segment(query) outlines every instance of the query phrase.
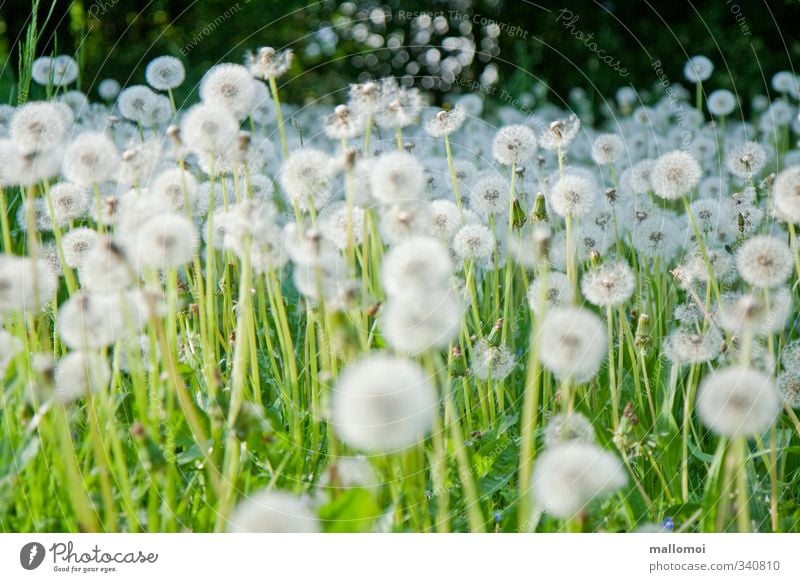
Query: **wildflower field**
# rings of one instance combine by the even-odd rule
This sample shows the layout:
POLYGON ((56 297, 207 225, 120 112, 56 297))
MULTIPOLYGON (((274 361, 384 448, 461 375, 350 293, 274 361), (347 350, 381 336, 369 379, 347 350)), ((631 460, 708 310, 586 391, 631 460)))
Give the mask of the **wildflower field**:
POLYGON ((162 56, 146 61, 124 86, 110 78, 79 91, 80 66, 72 55, 23 53, 18 91, 0 109, 0 532, 797 532, 800 528, 800 344, 796 307, 800 294, 800 159, 799 78, 791 71, 766 71, 770 93, 744 109, 737 95, 712 83, 713 60, 693 55, 662 95, 625 86, 605 99, 602 115, 582 113, 542 98, 527 108, 494 105, 486 92, 463 90, 439 108, 413 80, 391 76, 353 83, 330 99, 297 104, 280 98, 294 57, 290 49, 252 46, 243 60, 227 58, 205 70, 194 98, 178 101, 190 59, 162 56))

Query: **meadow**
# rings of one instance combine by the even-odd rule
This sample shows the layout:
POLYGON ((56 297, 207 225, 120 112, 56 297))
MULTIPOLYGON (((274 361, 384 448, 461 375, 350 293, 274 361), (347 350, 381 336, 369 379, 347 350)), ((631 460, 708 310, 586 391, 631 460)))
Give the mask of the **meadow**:
POLYGON ((605 100, 602 115, 587 120, 543 98, 524 110, 469 91, 440 109, 414 84, 392 77, 351 84, 338 105, 282 101, 280 88, 293 59, 291 50, 260 47, 240 62, 220 62, 204 72, 195 103, 175 101, 188 64, 170 55, 152 59, 137 85, 106 79, 84 93, 75 88, 80 66, 71 56, 25 54, 15 104, 0 106, 0 387, 0 531, 199 532, 791 532, 800 530, 800 344, 795 310, 800 272, 796 226, 800 221, 799 78, 787 71, 775 71, 766 95, 745 109, 735 94, 709 82, 715 63, 703 56, 693 56, 661 95, 625 86, 605 100))

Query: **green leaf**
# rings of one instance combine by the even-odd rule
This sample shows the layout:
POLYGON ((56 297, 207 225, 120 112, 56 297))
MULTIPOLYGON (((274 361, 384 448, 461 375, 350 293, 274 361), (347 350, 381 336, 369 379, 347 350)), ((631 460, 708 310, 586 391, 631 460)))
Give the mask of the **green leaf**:
POLYGON ((351 488, 340 494, 328 503, 319 509, 319 515, 324 525, 324 530, 329 533, 353 533, 370 531, 375 520, 381 516, 381 510, 373 496, 368 490, 361 488, 351 488))

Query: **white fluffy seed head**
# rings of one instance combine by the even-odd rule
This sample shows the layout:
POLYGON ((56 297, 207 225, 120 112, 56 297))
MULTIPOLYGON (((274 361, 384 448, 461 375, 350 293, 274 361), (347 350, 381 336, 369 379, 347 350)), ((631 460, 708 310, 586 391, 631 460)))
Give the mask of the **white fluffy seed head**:
POLYGON ((113 179, 116 175, 120 162, 120 158, 115 144, 109 137, 101 133, 88 132, 80 135, 71 142, 65 151, 63 172, 66 179, 80 185, 95 184, 113 179))
POLYGON ((756 142, 746 142, 733 147, 726 156, 726 165, 729 171, 735 176, 744 179, 750 179, 754 176, 760 174, 767 162, 767 153, 765 147, 756 142))
POLYGON ((431 349, 442 349, 457 337, 462 321, 463 307, 453 294, 443 290, 425 293, 401 295, 390 299, 384 307, 382 315, 382 329, 384 338, 388 344, 398 351, 412 355, 417 355, 431 349))
POLYGON ((516 124, 501 128, 495 135, 492 145, 492 152, 494 157, 497 162, 503 165, 522 164, 529 161, 534 155, 537 149, 537 142, 535 134, 533 130, 525 125, 516 124))
POLYGON ((686 63, 684 67, 684 75, 686 79, 692 83, 697 83, 707 80, 713 72, 714 66, 710 59, 702 55, 698 55, 690 58, 686 63))
POLYGON ((65 226, 72 221, 82 218, 86 215, 89 209, 91 200, 89 193, 87 189, 78 185, 67 182, 61 182, 52 186, 48 194, 52 205, 53 219, 58 226, 65 226))
POLYGON ((489 175, 479 179, 469 193, 470 208, 483 217, 487 218, 491 216, 503 215, 507 215, 509 211, 510 197, 509 187, 503 179, 493 175, 489 175))
POLYGON ((800 408, 800 372, 796 369, 786 369, 779 374, 776 380, 779 395, 785 404, 793 408, 800 408))
POLYGON ((181 85, 185 78, 185 68, 180 60, 171 56, 161 56, 152 60, 148 65, 145 72, 145 76, 148 83, 152 87, 157 90, 169 90, 174 89, 181 85))
POLYGON ((596 137, 592 144, 592 159, 599 165, 612 165, 620 160, 625 152, 625 145, 621 137, 616 134, 601 134, 596 137))
POLYGON ((546 447, 551 447, 563 443, 570 442, 595 443, 595 433, 594 428, 589 419, 584 415, 578 412, 573 412, 568 414, 562 413, 557 414, 552 417, 544 428, 544 441, 546 447))
POLYGON ((100 293, 114 293, 128 288, 133 282, 132 268, 128 263, 122 246, 116 241, 108 236, 97 240, 85 256, 79 270, 79 276, 82 286, 92 291, 100 293))
POLYGON ((133 322, 138 320, 131 305, 123 300, 123 295, 119 293, 107 294, 80 291, 69 298, 58 310, 57 329, 62 342, 71 349, 82 350, 91 350, 100 349, 110 346, 124 335, 128 328, 126 321, 133 322))
POLYGON ((724 89, 718 89, 713 91, 708 95, 707 104, 710 113, 715 116, 726 116, 732 114, 737 105, 737 100, 734 94, 728 90, 724 89))
POLYGON ((36 312, 49 302, 57 290, 57 279, 49 265, 43 260, 33 260, 27 257, 19 257, 0 253, 0 313, 36 312))
POLYGON ((381 273, 384 290, 389 297, 423 294, 431 290, 443 290, 448 288, 453 267, 450 257, 445 247, 436 239, 428 237, 413 237, 391 248, 384 256, 381 273))
POLYGON ((25 153, 50 150, 62 144, 67 134, 68 124, 62 112, 54 102, 30 102, 16 108, 9 129, 10 136, 14 143, 25 153))
POLYGON ((303 148, 293 151, 280 169, 279 180, 281 185, 290 204, 295 205, 302 211, 309 211, 312 206, 316 209, 321 209, 329 200, 332 194, 330 183, 333 172, 333 161, 325 152, 312 148, 303 148))
POLYGON ((431 202, 432 217, 434 233, 438 239, 445 242, 449 242, 453 237, 462 224, 461 213, 456 203, 445 199, 438 199, 431 202))
POLYGON ((627 477, 622 464, 616 456, 592 443, 571 441, 553 446, 544 451, 538 459, 532 475, 532 491, 535 502, 545 511, 560 519, 569 519, 577 516, 594 499, 610 494, 626 485, 627 477))
POLYGON ((453 243, 453 247, 458 257, 464 260, 473 260, 479 263, 487 263, 492 257, 496 247, 495 237, 487 227, 481 224, 466 224, 459 229, 454 238, 453 243))
POLYGON ((421 441, 431 431, 436 411, 437 400, 434 385, 420 366, 413 361, 377 353, 366 355, 343 371, 333 389, 333 413, 332 422, 335 431, 344 442, 353 448, 367 452, 389 453, 404 449, 421 441))
POLYGON ((792 253, 787 244, 777 237, 769 235, 759 235, 751 238, 744 242, 738 251, 736 257, 736 265, 742 279, 751 285, 761 288, 773 287, 784 284, 791 274, 793 267, 792 253))
POLYGON ((119 95, 121 88, 120 83, 114 79, 108 78, 102 80, 98 85, 98 94, 104 101, 111 101, 119 95))
POLYGON ((586 272, 581 281, 581 289, 587 300, 594 305, 601 307, 610 307, 620 305, 630 298, 635 288, 635 277, 629 265, 623 261, 612 261, 601 265, 595 269, 586 272))
POLYGON ((319 215, 318 226, 323 236, 337 248, 341 250, 346 249, 349 241, 356 245, 362 242, 364 230, 364 211, 361 207, 353 205, 350 209, 345 201, 337 201, 327 205, 319 215))
POLYGON ((66 355, 59 360, 55 370, 55 399, 62 404, 67 404, 81 398, 89 393, 105 389, 111 378, 111 371, 107 360, 94 352, 73 351, 66 355))
POLYGON ((442 110, 432 117, 425 125, 425 130, 433 137, 441 137, 449 135, 458 130, 463 124, 466 118, 466 111, 462 108, 457 106, 448 111, 442 110))
POLYGON ((769 296, 765 297, 758 293, 750 293, 738 294, 731 297, 723 297, 719 309, 717 321, 722 328, 736 335, 746 334, 755 335, 775 333, 784 328, 792 309, 792 295, 787 287, 780 287, 769 292, 769 296))
POLYGON ((571 283, 565 274, 558 271, 549 271, 546 276, 537 277, 530 285, 527 294, 527 298, 532 311, 537 315, 543 315, 548 312, 551 308, 562 306, 567 307, 572 304, 574 297, 574 290, 571 283), (543 286, 546 280, 546 288, 543 286))
POLYGON ((228 531, 234 533, 318 533, 322 530, 319 521, 306 500, 286 492, 269 490, 263 490, 247 497, 238 504, 228 520, 228 531))
POLYGON ((62 238, 62 245, 65 264, 72 269, 78 269, 82 264, 84 259, 88 253, 97 242, 99 235, 95 230, 85 227, 80 227, 67 231, 62 238))
POLYGON ((554 212, 563 217, 578 217, 583 216, 590 212, 595 202, 598 186, 591 180, 583 176, 575 174, 568 174, 561 177, 550 192, 550 204, 554 212))
POLYGON ((147 197, 158 197, 174 211, 184 213, 193 213, 198 205, 198 186, 197 181, 193 174, 187 170, 179 167, 166 169, 156 176, 148 188, 147 197))
POLYGON ((698 415, 703 423, 719 435, 731 437, 745 437, 761 434, 771 426, 779 410, 780 404, 779 396, 774 381, 767 374, 746 366, 733 366, 715 372, 705 379, 699 389, 696 408, 698 415))
POLYGON ((229 149, 235 141, 239 128, 239 124, 235 116, 227 108, 206 104, 199 104, 192 107, 183 117, 181 123, 181 138, 188 149, 193 152, 202 155, 218 155, 229 149))
POLYGON ((773 188, 775 209, 778 216, 785 221, 795 223, 800 223, 800 166, 794 166, 781 171, 776 177, 773 188))
POLYGON ((593 377, 598 371, 605 357, 608 339, 604 325, 598 316, 586 309, 571 307, 559 307, 551 310, 544 320, 541 333, 541 359, 544 366, 560 378, 570 378, 577 383, 584 383, 593 377))
POLYGON ((117 99, 117 103, 120 113, 126 118, 141 125, 149 125, 152 119, 152 111, 157 105, 156 95, 149 87, 142 85, 133 85, 122 90, 117 99))
POLYGON ((709 327, 705 332, 699 332, 695 329, 678 327, 669 334, 663 344, 664 356, 675 364, 684 365, 706 363, 716 358, 721 352, 723 341, 721 334, 713 327, 709 327))
POLYGON ((144 223, 136 234, 132 245, 131 260, 138 269, 149 267, 164 270, 173 267, 179 267, 191 262, 197 252, 199 240, 195 224, 183 215, 175 213, 166 213, 155 216, 144 223))
POLYGON ((238 119, 243 119, 248 115, 252 108, 256 94, 255 82, 246 67, 236 64, 224 63, 213 66, 204 76, 200 84, 199 92, 203 103, 227 109, 238 119))
POLYGON ((375 163, 369 177, 369 181, 372 195, 376 200, 386 203, 405 201, 424 200, 428 199, 424 169, 416 157, 406 152, 395 151, 379 156, 375 163))
POLYGON ((473 354, 471 368, 473 375, 477 378, 484 381, 491 380, 499 382, 503 381, 512 371, 516 362, 514 356, 506 345, 494 346, 485 338, 481 338, 473 347, 473 354))
POLYGON ((636 251, 646 258, 652 259, 659 258, 668 263, 673 260, 681 248, 682 242, 681 237, 675 235, 681 231, 679 220, 667 212, 658 212, 639 222, 635 222, 632 229, 633 233, 632 242, 636 251))
POLYGON ((663 155, 657 159, 650 173, 650 179, 655 195, 667 200, 674 200, 688 195, 699 183, 702 173, 700 165, 692 155, 684 151, 677 150, 663 155))

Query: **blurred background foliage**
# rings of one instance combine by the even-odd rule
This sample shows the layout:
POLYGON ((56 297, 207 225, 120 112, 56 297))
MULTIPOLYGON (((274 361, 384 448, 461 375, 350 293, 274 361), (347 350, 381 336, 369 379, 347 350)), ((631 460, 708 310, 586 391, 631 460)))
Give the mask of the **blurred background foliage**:
MULTIPOLYGON (((706 54, 717 66, 709 86, 733 89, 744 99, 768 92, 769 78, 778 70, 794 70, 793 64, 800 56, 800 37, 797 33, 800 5, 796 0, 633 1, 605 2, 574 0, 557 3, 520 0, 365 0, 312 2, 291 0, 41 0, 36 16, 41 32, 35 55, 62 53, 75 55, 82 67, 81 90, 91 94, 99 81, 110 76, 125 84, 142 83, 147 62, 162 53, 180 57, 186 64, 189 77, 180 98, 191 98, 197 82, 212 64, 224 61, 241 62, 244 52, 265 45, 293 48, 297 57, 282 89, 295 103, 319 99, 337 103, 345 98, 341 93, 352 81, 395 75, 430 91, 438 101, 447 101, 447 95, 468 91, 474 81, 489 93, 505 101, 533 91, 538 80, 547 85, 555 102, 567 101, 571 89, 583 88, 595 102, 626 83, 640 89, 654 88, 657 80, 651 61, 658 58, 671 81, 682 82, 682 69, 688 55, 706 54), (598 58, 598 52, 622 66, 628 74, 622 76, 598 58)), ((0 53, 4 62, 0 76, 0 99, 13 103, 21 43, 32 17, 31 0, 0 0, 0 53)))

